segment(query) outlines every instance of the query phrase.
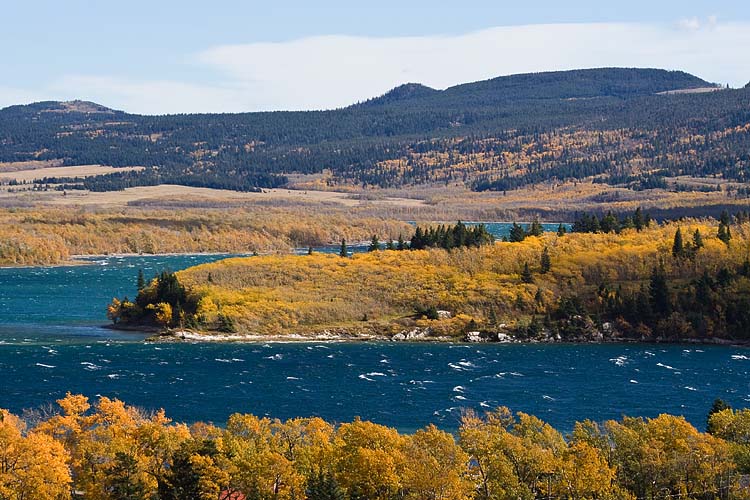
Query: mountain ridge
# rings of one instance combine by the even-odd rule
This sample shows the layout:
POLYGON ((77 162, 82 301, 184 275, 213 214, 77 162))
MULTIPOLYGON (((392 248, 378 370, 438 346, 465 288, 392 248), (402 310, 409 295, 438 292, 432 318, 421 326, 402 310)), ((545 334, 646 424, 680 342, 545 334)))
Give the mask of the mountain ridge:
MULTIPOLYGON (((505 91, 499 99, 560 99, 602 97, 628 97, 657 94, 663 92, 717 86, 696 76, 683 71, 652 68, 630 68, 604 67, 598 68, 511 74, 450 86, 443 90, 435 89, 418 82, 411 82, 398 85, 381 95, 339 109, 388 104, 420 99, 481 93, 486 99, 488 93, 505 91), (560 91, 561 80, 574 78, 572 87, 577 90, 560 91), (537 90, 529 91, 530 86, 537 90)), ((48 106, 50 111, 92 113, 123 113, 140 116, 161 116, 148 114, 142 115, 118 111, 98 103, 78 99, 70 101, 43 101, 0 108, 0 112, 13 108, 25 107, 36 109, 42 106, 48 106)), ((307 112, 278 110, 262 112, 200 113, 178 113, 175 115, 205 115, 307 112)), ((325 109, 320 112, 335 111, 337 109, 325 109)))
POLYGON ((642 189, 665 185, 650 176, 719 175, 728 180, 745 182, 750 166, 750 93, 747 89, 724 89, 714 92, 674 92, 682 89, 719 88, 686 72, 653 69, 607 68, 505 76, 438 90, 414 83, 402 85, 369 101, 334 110, 213 114, 143 115, 130 114, 85 101, 46 102, 0 109, 0 163, 50 159, 65 165, 145 166, 144 170, 111 174, 79 180, 57 179, 69 189, 115 190, 138 185, 175 184, 242 190, 284 186, 288 175, 330 173, 328 186, 347 185, 398 187, 438 183, 461 183, 473 189, 505 190, 542 182, 590 178, 638 184, 642 189))

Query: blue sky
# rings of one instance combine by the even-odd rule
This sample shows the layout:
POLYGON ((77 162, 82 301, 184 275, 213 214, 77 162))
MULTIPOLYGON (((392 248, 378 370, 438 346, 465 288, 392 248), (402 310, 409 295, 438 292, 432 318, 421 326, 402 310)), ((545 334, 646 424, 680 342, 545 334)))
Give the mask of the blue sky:
POLYGON ((144 113, 326 108, 340 106, 384 92, 399 83, 418 81, 440 88, 453 84, 517 72, 623 65, 684 69, 711 81, 739 86, 750 81, 750 7, 743 1, 538 1, 534 2, 382 0, 376 2, 228 1, 40 1, 28 0, 0 6, 0 45, 5 48, 0 59, 0 106, 46 99, 90 99, 115 108, 144 113))

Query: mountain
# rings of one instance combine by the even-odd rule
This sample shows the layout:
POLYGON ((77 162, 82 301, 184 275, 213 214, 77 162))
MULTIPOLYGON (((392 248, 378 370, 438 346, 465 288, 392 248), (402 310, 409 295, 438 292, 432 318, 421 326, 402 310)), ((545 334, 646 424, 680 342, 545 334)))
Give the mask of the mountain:
POLYGON ((401 103, 431 96, 439 93, 439 91, 418 83, 408 83, 399 86, 393 89, 381 96, 365 101, 361 106, 373 106, 390 104, 395 103, 401 103))
POLYGON ((0 162, 59 159, 64 165, 89 164, 148 167, 142 171, 105 175, 84 180, 55 179, 69 188, 112 190, 130 186, 168 183, 242 190, 281 186, 287 182, 286 174, 310 174, 330 170, 333 183, 388 187, 456 182, 478 189, 506 190, 541 182, 593 178, 599 182, 628 183, 644 189, 662 185, 661 177, 676 175, 713 175, 744 182, 750 169, 750 90, 724 90, 685 72, 650 69, 605 68, 506 76, 439 90, 413 83, 400 86, 381 96, 343 109, 325 111, 153 116, 134 115, 86 102, 48 102, 0 109, 0 162))
POLYGON ((454 102, 457 106, 472 103, 486 104, 538 100, 571 99, 582 99, 602 97, 628 98, 658 94, 663 92, 711 87, 716 86, 683 71, 669 71, 653 69, 604 68, 593 69, 523 74, 499 77, 488 80, 454 86, 440 92, 418 84, 407 84, 396 88, 381 97, 367 102, 381 104, 389 104, 408 100, 413 104, 430 100, 444 104, 454 102))

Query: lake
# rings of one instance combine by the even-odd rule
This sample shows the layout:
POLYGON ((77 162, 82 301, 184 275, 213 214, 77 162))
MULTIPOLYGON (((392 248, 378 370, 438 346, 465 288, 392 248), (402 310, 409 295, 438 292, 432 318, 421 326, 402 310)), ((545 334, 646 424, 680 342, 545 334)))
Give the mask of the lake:
POLYGON ((163 407, 174 420, 224 422, 233 411, 283 418, 316 415, 332 421, 347 421, 357 416, 408 431, 433 423, 450 431, 457 427, 462 410, 469 408, 481 411, 501 405, 536 415, 567 432, 575 421, 587 418, 602 420, 627 415, 654 416, 665 412, 683 415, 702 430, 710 404, 717 396, 741 408, 750 400, 750 350, 732 347, 630 344, 588 345, 474 345, 366 343, 147 344, 141 334, 116 332, 105 328, 105 307, 113 296, 135 295, 137 270, 142 269, 150 277, 165 268, 175 270, 225 257, 204 255, 91 258, 76 266, 0 269, 0 406, 16 413, 52 402, 68 392, 115 397, 149 410, 163 407))

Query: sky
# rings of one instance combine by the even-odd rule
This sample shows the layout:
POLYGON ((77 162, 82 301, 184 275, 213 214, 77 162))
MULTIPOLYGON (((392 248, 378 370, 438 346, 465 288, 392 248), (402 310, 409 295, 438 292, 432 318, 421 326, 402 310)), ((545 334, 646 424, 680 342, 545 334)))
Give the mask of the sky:
POLYGON ((45 100, 90 100, 115 109, 144 114, 286 110, 338 108, 379 95, 398 85, 414 81, 440 89, 463 83, 518 73, 598 67, 654 67, 687 71, 708 81, 739 87, 750 81, 750 3, 745 0, 724 1, 670 0, 597 0, 539 1, 465 0, 448 2, 416 0, 343 1, 165 0, 92 1, 82 0, 8 0, 0 4, 0 107, 45 100))

